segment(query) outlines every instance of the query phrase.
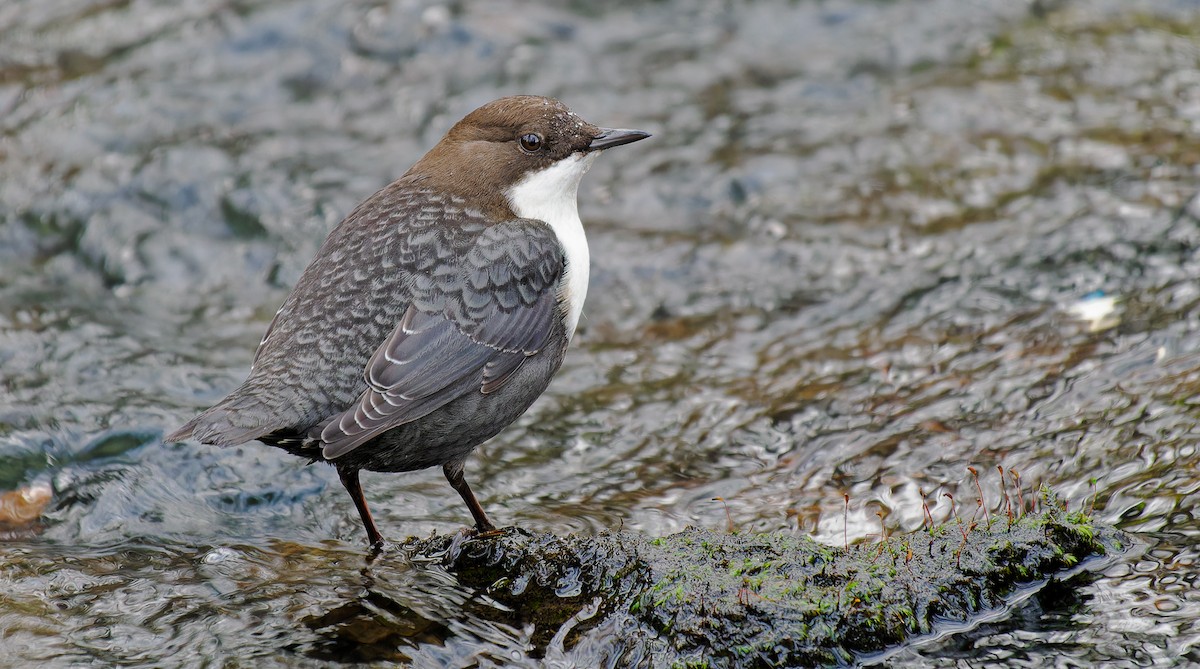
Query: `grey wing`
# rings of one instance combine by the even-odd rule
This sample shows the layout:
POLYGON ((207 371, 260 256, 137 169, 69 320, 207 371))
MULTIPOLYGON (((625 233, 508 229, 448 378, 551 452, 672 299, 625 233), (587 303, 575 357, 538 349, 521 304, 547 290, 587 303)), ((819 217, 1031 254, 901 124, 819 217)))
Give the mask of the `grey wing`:
POLYGON ((548 341, 558 318, 558 284, 564 269, 562 250, 550 228, 539 222, 519 220, 493 225, 480 234, 468 252, 460 256, 459 272, 443 272, 434 280, 416 281, 416 295, 397 326, 368 362, 365 373, 368 388, 354 405, 313 430, 312 436, 320 438, 325 459, 334 459, 392 428, 423 417, 468 392, 491 393, 501 388, 527 358, 540 352, 548 341))

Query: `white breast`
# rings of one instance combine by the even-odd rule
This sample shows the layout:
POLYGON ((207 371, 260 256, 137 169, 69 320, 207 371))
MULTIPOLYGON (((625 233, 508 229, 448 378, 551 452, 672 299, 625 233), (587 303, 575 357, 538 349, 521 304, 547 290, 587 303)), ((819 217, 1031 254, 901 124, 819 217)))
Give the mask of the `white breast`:
POLYGON ((573 335, 581 313, 588 286, 590 261, 588 245, 577 207, 577 189, 582 177, 590 167, 597 153, 577 153, 542 170, 531 173, 510 188, 506 195, 512 210, 520 217, 544 221, 551 226, 564 250, 566 262, 566 274, 560 288, 560 298, 566 309, 564 320, 568 339, 573 335))

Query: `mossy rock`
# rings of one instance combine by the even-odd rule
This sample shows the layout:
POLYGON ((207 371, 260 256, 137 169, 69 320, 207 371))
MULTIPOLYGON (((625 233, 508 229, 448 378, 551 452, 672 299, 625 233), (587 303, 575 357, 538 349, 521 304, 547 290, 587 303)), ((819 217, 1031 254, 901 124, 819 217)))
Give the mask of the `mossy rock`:
POLYGON ((628 648, 654 666, 816 666, 844 664, 903 646, 949 625, 959 627, 1008 605, 1017 593, 1026 594, 1049 579, 1099 564, 1099 558, 1117 555, 1133 544, 1129 536, 1047 503, 1048 510, 1010 522, 1004 517, 971 527, 951 525, 845 549, 786 534, 727 534, 692 528, 666 538, 649 538, 626 530, 589 537, 563 537, 512 530, 467 540, 445 536, 412 541, 404 547, 414 555, 441 556, 460 581, 511 607, 518 622, 533 622, 545 641, 567 620, 586 608, 590 615, 578 621, 567 643, 602 624, 629 636, 628 648))

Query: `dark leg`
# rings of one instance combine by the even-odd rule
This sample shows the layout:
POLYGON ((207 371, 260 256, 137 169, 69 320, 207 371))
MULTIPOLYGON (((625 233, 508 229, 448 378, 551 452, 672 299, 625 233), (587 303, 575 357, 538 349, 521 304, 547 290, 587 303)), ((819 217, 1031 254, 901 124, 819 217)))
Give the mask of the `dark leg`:
POLYGON ((359 471, 355 469, 344 469, 338 466, 337 470, 342 483, 352 498, 361 518, 367 534, 369 542, 372 547, 378 547, 382 545, 383 539, 374 522, 366 502, 359 480, 359 471))
POLYGON ((488 518, 485 512, 466 482, 463 472, 463 462, 444 464, 444 473, 451 486, 458 492, 468 507, 475 521, 477 530, 481 533, 495 531, 495 527, 488 518))

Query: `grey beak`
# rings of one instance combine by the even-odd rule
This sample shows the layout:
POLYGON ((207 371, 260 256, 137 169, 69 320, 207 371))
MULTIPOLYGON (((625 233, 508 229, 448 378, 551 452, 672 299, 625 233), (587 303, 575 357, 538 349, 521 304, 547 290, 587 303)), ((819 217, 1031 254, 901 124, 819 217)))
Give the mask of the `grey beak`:
POLYGON ((597 151, 638 141, 650 137, 649 133, 640 130, 600 128, 600 133, 593 138, 588 146, 588 151, 597 151))

